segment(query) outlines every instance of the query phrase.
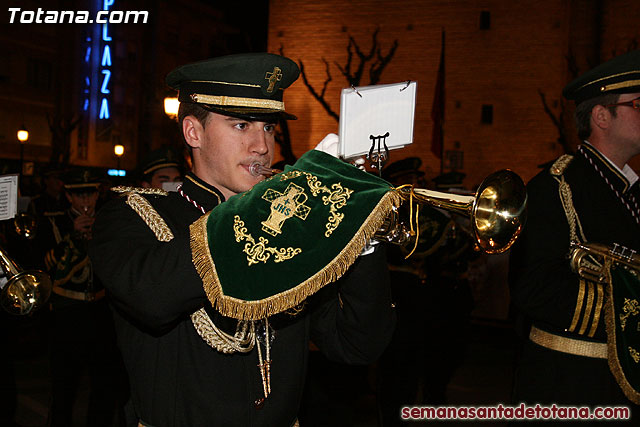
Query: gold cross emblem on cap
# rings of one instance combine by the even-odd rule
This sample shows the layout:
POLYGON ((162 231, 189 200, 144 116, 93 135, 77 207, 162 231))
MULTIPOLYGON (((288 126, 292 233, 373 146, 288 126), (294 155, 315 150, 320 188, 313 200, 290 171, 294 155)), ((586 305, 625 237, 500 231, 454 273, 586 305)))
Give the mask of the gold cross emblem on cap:
POLYGON ((269 84, 268 88, 266 89, 267 93, 272 93, 274 89, 276 82, 281 80, 282 78, 282 72, 280 68, 276 66, 273 70, 272 72, 267 72, 264 79, 268 80, 269 84))
POLYGON ((295 216, 300 219, 305 220, 312 208, 304 204, 308 198, 303 188, 291 182, 283 193, 273 189, 268 189, 261 198, 271 202, 271 213, 266 221, 261 222, 263 231, 275 236, 281 233, 281 228, 285 220, 295 216))

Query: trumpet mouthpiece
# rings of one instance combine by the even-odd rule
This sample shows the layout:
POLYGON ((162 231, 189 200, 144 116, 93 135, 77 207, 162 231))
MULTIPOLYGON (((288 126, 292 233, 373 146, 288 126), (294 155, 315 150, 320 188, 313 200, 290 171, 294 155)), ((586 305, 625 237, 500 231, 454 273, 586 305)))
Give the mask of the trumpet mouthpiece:
POLYGON ((268 167, 259 162, 254 162, 249 166, 249 170, 252 175, 257 177, 262 176, 269 177, 282 171, 268 167))

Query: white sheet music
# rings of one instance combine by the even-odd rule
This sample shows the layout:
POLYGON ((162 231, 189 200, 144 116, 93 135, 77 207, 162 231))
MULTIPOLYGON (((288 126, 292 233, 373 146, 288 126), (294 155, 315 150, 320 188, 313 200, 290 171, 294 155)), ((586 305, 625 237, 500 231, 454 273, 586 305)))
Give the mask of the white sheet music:
POLYGON ((15 217, 17 213, 18 191, 18 174, 12 174, 10 175, 4 175, 0 176, 0 220, 7 220, 15 217))
POLYGON ((380 136, 389 133, 385 143, 389 150, 401 148, 413 142, 413 132, 417 83, 413 81, 393 84, 367 86, 343 89, 341 95, 340 126, 340 157, 347 159, 368 154, 372 144, 371 136, 380 136))

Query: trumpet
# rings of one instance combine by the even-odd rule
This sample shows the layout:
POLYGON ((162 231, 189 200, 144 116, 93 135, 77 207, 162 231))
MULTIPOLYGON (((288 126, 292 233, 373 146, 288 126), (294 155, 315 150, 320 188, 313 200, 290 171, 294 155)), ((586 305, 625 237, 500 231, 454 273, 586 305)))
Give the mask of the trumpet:
POLYGON ((45 272, 38 270, 33 270, 25 271, 21 270, 15 262, 9 258, 7 254, 0 247, 0 268, 4 271, 7 281, 1 288, 0 293, 0 304, 4 310, 12 314, 19 315, 26 315, 36 310, 46 304, 50 296, 52 289, 52 283, 50 278, 45 272))
MULTIPOLYGON (((426 204, 469 217, 473 235, 477 248, 489 254, 495 254, 504 252, 510 248, 521 232, 526 220, 527 193, 524 183, 518 175, 509 170, 501 170, 491 174, 484 179, 475 194, 471 196, 448 193, 410 187, 400 187, 399 190, 402 198, 410 203, 426 204)), ((406 225, 401 222, 395 210, 376 234, 375 239, 405 245, 408 240, 414 237, 406 225)))
POLYGON ((16 215, 13 222, 15 230, 17 235, 23 238, 28 240, 32 240, 35 236, 37 229, 37 220, 35 216, 31 214, 22 212, 16 215))
POLYGON ((607 277, 605 273, 605 262, 608 258, 614 263, 625 265, 635 272, 640 272, 640 255, 635 251, 624 246, 617 244, 610 246, 598 243, 585 243, 571 242, 570 264, 573 271, 585 279, 591 281, 599 283, 603 283, 607 281, 607 277))

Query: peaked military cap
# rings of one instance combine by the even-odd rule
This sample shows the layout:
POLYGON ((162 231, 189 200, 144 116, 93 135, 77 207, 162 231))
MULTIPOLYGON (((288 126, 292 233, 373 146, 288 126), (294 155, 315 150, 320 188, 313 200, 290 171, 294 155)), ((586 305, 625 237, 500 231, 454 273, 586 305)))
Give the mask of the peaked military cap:
POLYGON ((253 120, 282 118, 287 119, 296 119, 293 115, 286 113, 282 93, 298 78, 300 71, 295 62, 283 56, 266 53, 250 53, 219 57, 181 66, 170 72, 165 80, 169 86, 179 91, 179 101, 198 104, 210 111, 225 115, 253 120))
POLYGON ((174 167, 180 169, 180 163, 178 155, 171 149, 166 147, 163 147, 152 151, 146 155, 141 165, 140 170, 141 175, 151 174, 157 170, 168 167, 174 167))
POLYGON ((616 57, 588 71, 568 84, 563 91, 563 95, 570 100, 574 100, 578 104, 584 101, 601 95, 617 93, 627 93, 640 92, 640 50, 636 50, 616 57))
POLYGON ((89 169, 85 168, 77 168, 69 170, 65 173, 62 179, 66 190, 72 192, 84 192, 97 190, 100 184, 100 178, 93 172, 89 169))

